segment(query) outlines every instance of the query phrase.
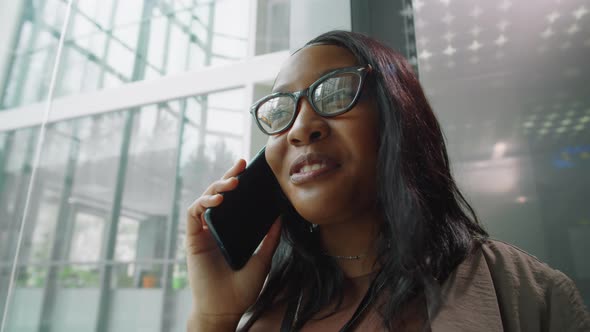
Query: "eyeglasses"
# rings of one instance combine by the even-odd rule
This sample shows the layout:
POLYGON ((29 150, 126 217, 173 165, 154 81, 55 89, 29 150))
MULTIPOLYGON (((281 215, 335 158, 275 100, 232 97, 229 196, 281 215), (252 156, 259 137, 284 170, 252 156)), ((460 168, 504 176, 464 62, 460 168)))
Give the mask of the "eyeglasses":
POLYGON ((314 111, 324 117, 333 117, 344 113, 352 109, 359 98, 366 75, 373 69, 369 66, 357 66, 338 69, 325 74, 306 89, 292 93, 284 92, 277 92, 262 98, 251 106, 250 111, 259 127, 265 134, 270 135, 278 134, 290 128, 296 118, 299 101, 302 96, 307 97, 314 111))

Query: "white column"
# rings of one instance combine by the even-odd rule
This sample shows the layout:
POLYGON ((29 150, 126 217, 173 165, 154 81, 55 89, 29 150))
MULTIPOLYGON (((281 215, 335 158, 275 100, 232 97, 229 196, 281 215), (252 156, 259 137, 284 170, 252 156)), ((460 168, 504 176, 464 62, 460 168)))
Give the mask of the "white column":
POLYGON ((351 31, 352 27, 351 20, 351 7, 350 0, 298 0, 296 1, 291 1, 290 16, 290 47, 291 51, 296 50, 303 46, 306 42, 322 33, 335 29, 351 31))

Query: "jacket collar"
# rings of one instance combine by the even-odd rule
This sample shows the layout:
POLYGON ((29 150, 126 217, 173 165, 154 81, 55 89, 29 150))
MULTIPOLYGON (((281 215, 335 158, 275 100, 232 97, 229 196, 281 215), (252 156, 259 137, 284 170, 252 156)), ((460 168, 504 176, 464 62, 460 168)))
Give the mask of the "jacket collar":
POLYGON ((442 287, 441 305, 438 313, 431 322, 431 332, 456 331, 503 331, 502 321, 495 289, 489 268, 481 249, 477 249, 464 260, 447 279, 442 287))

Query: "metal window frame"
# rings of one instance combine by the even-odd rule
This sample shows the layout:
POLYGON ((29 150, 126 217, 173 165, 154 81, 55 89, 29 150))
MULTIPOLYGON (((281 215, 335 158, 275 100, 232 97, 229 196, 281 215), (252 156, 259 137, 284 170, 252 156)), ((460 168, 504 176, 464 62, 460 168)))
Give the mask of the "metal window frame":
MULTIPOLYGON (((249 58, 230 65, 215 67, 206 67, 201 70, 168 76, 152 80, 134 82, 118 87, 88 93, 62 97, 54 100, 51 112, 48 119, 49 123, 93 115, 107 113, 177 99, 227 90, 273 80, 281 65, 289 56, 288 50, 249 58)), ((0 112, 0 132, 41 125, 45 103, 36 103, 6 110, 0 112)))

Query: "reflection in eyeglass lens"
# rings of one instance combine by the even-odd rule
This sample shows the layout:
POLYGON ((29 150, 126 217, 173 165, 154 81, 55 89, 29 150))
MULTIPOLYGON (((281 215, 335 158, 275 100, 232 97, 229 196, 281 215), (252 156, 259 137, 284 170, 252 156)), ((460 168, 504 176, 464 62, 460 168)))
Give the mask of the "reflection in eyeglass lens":
POLYGON ((260 123, 264 126, 267 131, 274 131, 279 130, 288 125, 293 114, 294 108, 294 103, 292 98, 287 96, 278 96, 267 101, 260 106, 258 110, 257 117, 260 123))
POLYGON ((313 94, 314 103, 320 112, 328 114, 335 113, 344 109, 348 108, 353 101, 358 89, 360 82, 360 76, 353 74, 348 73, 330 78, 325 81, 316 88, 313 94))

